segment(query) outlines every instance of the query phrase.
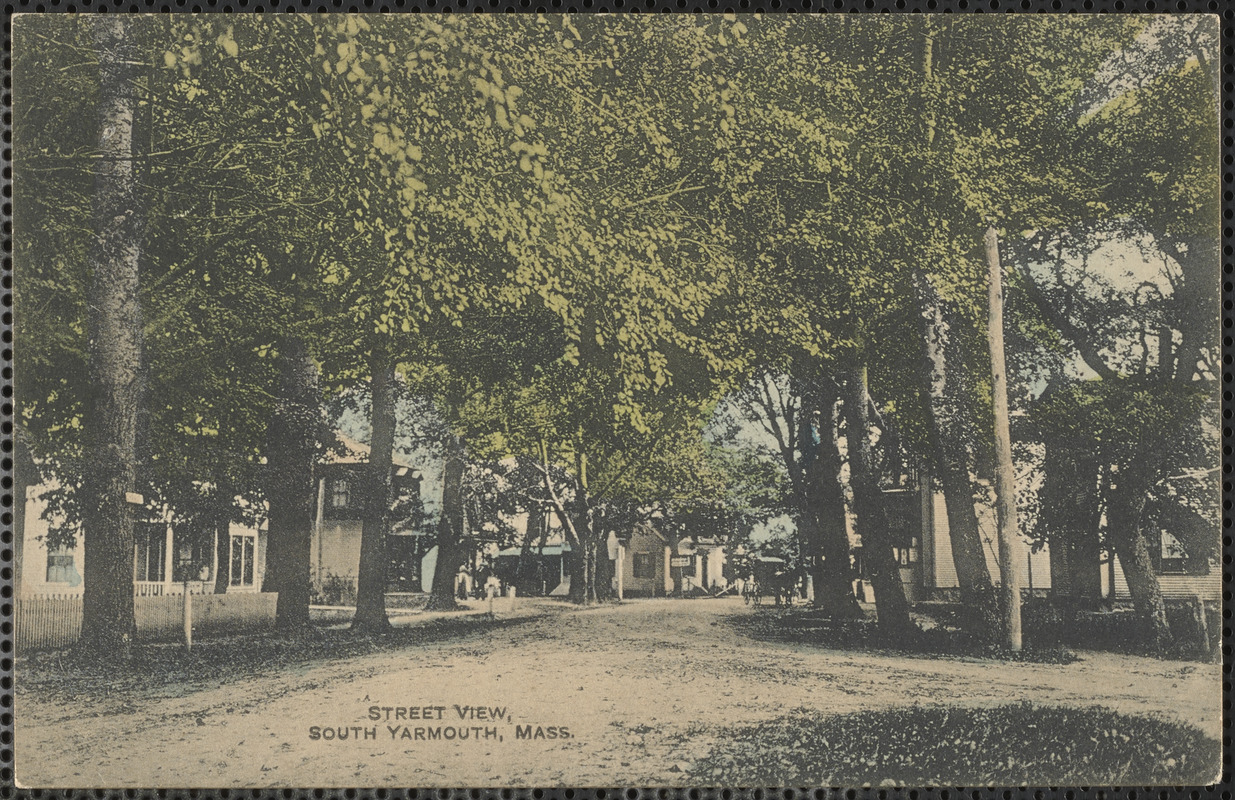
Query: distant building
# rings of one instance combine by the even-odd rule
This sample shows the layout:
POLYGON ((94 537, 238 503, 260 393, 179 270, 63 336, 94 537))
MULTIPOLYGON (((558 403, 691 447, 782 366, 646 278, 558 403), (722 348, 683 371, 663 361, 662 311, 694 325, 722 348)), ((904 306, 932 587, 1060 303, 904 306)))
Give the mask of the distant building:
MULTIPOLYGON (((605 550, 606 556, 611 563, 611 590, 620 600, 629 597, 659 597, 716 593, 728 587, 724 542, 716 537, 688 537, 674 542, 662 531, 659 519, 640 521, 626 534, 610 533, 605 550)), ((509 547, 496 553, 494 571, 504 584, 518 586, 521 593, 548 596, 565 596, 569 593, 570 579, 569 555, 573 549, 551 513, 542 537, 530 532, 521 546, 509 547)))
MULTIPOLYGON (((363 471, 368 462, 369 447, 339 434, 342 452, 329 452, 318 466, 318 488, 311 539, 311 575, 319 587, 331 579, 354 585, 359 571, 362 518, 365 508, 363 492, 363 471)), ((397 520, 387 537, 388 571, 388 590, 414 592, 426 590, 433 574, 424 575, 423 561, 428 549, 424 543, 424 531, 405 529, 397 520)), ((393 460, 392 492, 396 506, 419 500, 421 473, 396 454, 393 460)))
MULTIPOLYGON (((134 592, 138 597, 180 594, 187 588, 196 595, 215 592, 215 576, 222 572, 227 593, 260 592, 266 565, 267 527, 264 521, 256 525, 230 523, 224 558, 220 558, 216 531, 205 532, 174 525, 170 509, 142 508, 134 528, 134 592)), ((360 471, 368 457, 368 447, 341 436, 345 452, 327 455, 319 466, 317 502, 311 532, 311 575, 317 583, 332 575, 354 583, 358 571, 362 510, 360 471)), ((25 507, 20 526, 19 596, 82 595, 86 548, 80 535, 72 548, 50 548, 46 545, 50 524, 44 517, 50 484, 25 484, 25 507)), ((387 539, 392 591, 419 591, 423 549, 419 532, 395 529, 387 539)), ((419 497, 419 473, 396 457, 394 483, 397 498, 405 503, 419 497)))
MULTIPOLYGON (((229 526, 225 560, 219 561, 216 530, 206 536, 200 531, 173 526, 170 510, 142 508, 134 525, 134 595, 139 596, 157 596, 183 593, 186 588, 194 594, 214 593, 216 575, 222 570, 227 593, 260 592, 266 552, 266 525, 252 526, 233 522, 229 526)), ((55 486, 36 483, 27 487, 25 512, 21 527, 20 596, 63 595, 81 595, 84 591, 85 547, 82 535, 77 537, 73 547, 49 549, 47 539, 51 525, 44 516, 47 506, 47 495, 55 486)))
MULTIPOLYGON (((894 550, 908 598, 912 602, 956 596, 959 585, 953 556, 948 517, 943 493, 933 488, 927 479, 917 488, 888 489, 884 493, 889 521, 896 544, 894 550)), ((1162 520, 1151 555, 1164 597, 1190 598, 1199 594, 1205 600, 1218 601, 1222 595, 1221 571, 1214 566, 1215 555, 1205 548, 1205 542, 1216 548, 1217 536, 1210 525, 1208 537, 1203 529, 1207 522, 1185 512, 1176 512, 1162 520)), ((1081 554, 1059 545, 1042 544, 1035 549, 1024 531, 1017 566, 1022 591, 1043 596, 1065 595, 1082 589, 1073 586, 1076 567, 1072 562, 1081 557, 1091 564, 1087 590, 1096 600, 1127 600, 1130 596, 1119 558, 1095 546, 1090 553, 1081 554)), ((976 509, 987 567, 995 584, 1001 583, 995 510, 988 504, 979 502, 976 509)), ((860 538, 852 534, 860 598, 874 599, 866 573, 860 538)))
POLYGON ((673 590, 671 559, 671 549, 668 539, 653 522, 645 521, 636 525, 625 540, 617 540, 612 544, 613 558, 616 562, 614 591, 620 598, 631 597, 661 597, 671 595, 673 590))
MULTIPOLYGON (((906 595, 910 602, 955 597, 960 589, 952 550, 951 537, 943 493, 934 488, 928 476, 923 476, 917 487, 884 489, 885 508, 894 544, 893 549, 906 595)), ((1018 567, 1022 589, 1038 594, 1046 594, 1052 587, 1049 549, 1044 547, 1036 552, 1030 545, 1029 538, 1022 533, 1021 556, 1018 567)), ((995 584, 1000 582, 995 512, 991 506, 978 502, 976 509, 987 567, 995 584)), ((854 550, 859 599, 873 600, 873 591, 867 570, 867 564, 860 537, 851 533, 854 550)), ((853 521, 848 519, 849 529, 853 530, 853 521)))

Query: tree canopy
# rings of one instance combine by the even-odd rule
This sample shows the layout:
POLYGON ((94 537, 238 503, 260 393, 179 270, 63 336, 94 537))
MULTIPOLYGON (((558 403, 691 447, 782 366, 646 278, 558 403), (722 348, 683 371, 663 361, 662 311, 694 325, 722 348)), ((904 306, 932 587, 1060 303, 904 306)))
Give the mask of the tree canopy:
MULTIPOLYGON (((733 16, 646 17, 347 16, 137 17, 124 21, 134 54, 133 237, 141 244, 137 477, 150 499, 189 519, 243 495, 259 508, 273 421, 286 411, 287 359, 300 352, 319 376, 298 403, 369 391, 374 442, 373 507, 389 506, 387 461, 395 438, 394 382, 433 400, 449 437, 478 460, 533 463, 584 552, 601 546, 613 508, 797 503, 798 516, 843 513, 872 487, 900 483, 905 461, 951 475, 949 513, 971 506, 992 465, 984 232, 996 229, 1006 264, 1012 416, 1036 415, 1016 436, 1076 448, 1125 476, 1151 446, 1165 455, 1143 478, 1160 502, 1187 495, 1160 483, 1171 472, 1208 469, 1214 453, 1218 263, 1216 33, 1210 18, 733 16), (780 438, 775 452, 739 452, 707 431, 724 398, 749 398, 753 381, 785 387, 779 410, 769 393, 759 419, 780 438), (1161 448, 1144 440, 1144 431, 1199 434, 1202 446, 1161 448), (877 444, 870 476, 853 474, 859 439, 877 444), (752 477, 786 484, 771 492, 751 489, 752 477)), ((95 346, 88 326, 100 116, 112 90, 90 18, 21 18, 15 28, 16 244, 17 419, 37 461, 55 481, 53 539, 66 544, 93 507, 83 499, 95 346)), ((306 433, 310 447, 329 446, 329 430, 306 433)), ((1184 505, 1203 508, 1204 483, 1184 505)))

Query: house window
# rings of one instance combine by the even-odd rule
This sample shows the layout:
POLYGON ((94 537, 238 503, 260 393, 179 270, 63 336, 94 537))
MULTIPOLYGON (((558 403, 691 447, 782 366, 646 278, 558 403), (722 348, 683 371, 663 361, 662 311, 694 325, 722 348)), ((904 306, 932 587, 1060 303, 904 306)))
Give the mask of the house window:
POLYGON ((337 508, 347 508, 350 504, 350 486, 348 480, 344 478, 339 478, 334 480, 332 488, 332 507, 337 508))
POLYGON ((236 534, 231 536, 231 559, 230 578, 229 582, 231 586, 250 587, 254 585, 255 568, 256 536, 251 534, 236 534))
POLYGON ((201 544, 202 534, 199 530, 191 532, 176 530, 174 534, 176 545, 174 549, 173 572, 172 578, 174 582, 194 581, 199 580, 203 554, 201 544))
POLYGON ((637 579, 651 579, 655 577, 653 554, 649 553, 634 553, 632 565, 633 573, 633 577, 637 579))
POLYGON ((82 582, 74 562, 74 554, 66 549, 61 549, 48 552, 46 578, 47 583, 65 583, 75 587, 82 582))
POLYGON ((1176 537, 1165 531, 1161 531, 1161 572, 1165 574, 1182 574, 1188 571, 1187 553, 1176 537))
POLYGON ((910 566, 918 561, 918 541, 917 537, 911 537, 909 547, 898 547, 894 548, 898 562, 900 566, 910 566))
POLYGON ((134 526, 135 550, 135 581, 163 582, 165 578, 167 525, 159 523, 142 523, 134 526))

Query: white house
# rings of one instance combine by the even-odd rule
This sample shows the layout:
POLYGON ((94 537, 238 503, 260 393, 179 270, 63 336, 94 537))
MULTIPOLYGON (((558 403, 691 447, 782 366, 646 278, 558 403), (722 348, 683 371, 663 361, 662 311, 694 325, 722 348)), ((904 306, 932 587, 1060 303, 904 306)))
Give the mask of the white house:
MULTIPOLYGON (((134 593, 138 596, 157 596, 183 593, 186 587, 195 594, 214 593, 215 577, 221 569, 226 577, 226 593, 258 592, 261 588, 266 546, 265 523, 256 528, 233 522, 229 527, 226 563, 220 563, 217 546, 201 547, 200 538, 184 531, 178 536, 169 511, 148 509, 145 519, 134 525, 134 593)), ((80 535, 72 548, 49 548, 47 542, 50 524, 44 516, 47 506, 46 494, 55 487, 44 484, 35 484, 27 488, 25 513, 22 522, 20 556, 18 564, 20 596, 82 595, 85 566, 85 545, 80 535)))

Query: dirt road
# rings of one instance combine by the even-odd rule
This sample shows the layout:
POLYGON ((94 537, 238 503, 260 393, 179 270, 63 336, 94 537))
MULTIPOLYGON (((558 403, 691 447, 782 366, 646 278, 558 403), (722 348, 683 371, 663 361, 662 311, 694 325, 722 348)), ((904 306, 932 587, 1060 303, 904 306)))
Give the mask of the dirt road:
POLYGON ((49 787, 166 787, 687 785, 690 765, 735 726, 774 717, 797 706, 837 713, 917 703, 987 705, 1026 699, 1049 704, 1094 705, 1188 721, 1221 739, 1220 667, 1095 653, 1069 665, 1009 663, 960 658, 912 658, 753 641, 734 631, 725 617, 753 612, 734 600, 647 600, 582 611, 551 603, 528 603, 544 613, 523 623, 352 659, 290 666, 275 673, 200 686, 164 686, 141 695, 65 705, 22 689, 19 664, 15 705, 17 778, 22 785, 49 787), (348 728, 347 740, 323 738, 348 728), (481 720, 465 707, 485 709, 481 720))

